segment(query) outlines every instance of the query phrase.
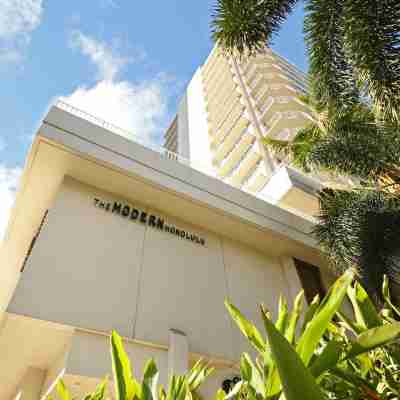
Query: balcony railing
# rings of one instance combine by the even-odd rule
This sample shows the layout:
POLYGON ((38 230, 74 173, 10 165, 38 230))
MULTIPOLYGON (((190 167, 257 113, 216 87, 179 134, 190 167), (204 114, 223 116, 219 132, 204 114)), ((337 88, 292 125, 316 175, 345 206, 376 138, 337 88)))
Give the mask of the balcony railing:
MULTIPOLYGON (((254 149, 254 143, 243 153, 238 161, 231 169, 227 177, 223 178, 218 176, 216 172, 208 165, 203 164, 188 159, 161 146, 156 143, 136 135, 130 131, 119 127, 113 124, 69 104, 61 100, 57 100, 54 105, 58 108, 63 110, 73 115, 83 119, 97 126, 105 129, 115 134, 122 136, 128 141, 132 141, 142 146, 158 153, 161 157, 184 165, 192 169, 204 174, 220 180, 233 187, 238 188, 228 182, 226 179, 234 174, 238 169, 242 163, 243 159, 254 149)), ((252 194, 253 196, 258 197, 269 203, 275 204, 275 201, 263 194, 262 197, 252 194)), ((295 214, 308 218, 297 210, 291 209, 290 211, 295 214)), ((260 165, 258 165, 253 175, 260 170, 260 165)))

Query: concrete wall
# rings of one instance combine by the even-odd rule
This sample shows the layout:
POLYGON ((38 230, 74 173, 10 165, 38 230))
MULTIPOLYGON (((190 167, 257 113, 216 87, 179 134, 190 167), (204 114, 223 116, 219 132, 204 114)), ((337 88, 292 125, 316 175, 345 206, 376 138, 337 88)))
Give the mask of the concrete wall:
POLYGON ((208 132, 208 126, 206 108, 201 75, 201 70, 199 67, 188 86, 185 98, 187 105, 188 138, 190 150, 190 161, 198 168, 202 171, 212 176, 216 176, 212 163, 212 156, 210 148, 210 142, 208 132))
POLYGON ((89 329, 108 332, 115 328, 123 336, 168 346, 170 328, 186 332, 189 344, 189 351, 203 353, 227 359, 237 359, 239 353, 247 348, 227 314, 223 304, 224 298, 230 298, 244 313, 258 321, 257 304, 263 301, 272 311, 276 310, 278 295, 283 293, 291 299, 293 291, 301 286, 296 275, 287 273, 287 260, 269 257, 241 244, 164 215, 161 210, 148 210, 144 204, 131 204, 147 212, 164 217, 165 221, 205 239, 205 247, 94 206, 94 197, 113 202, 123 200, 67 178, 60 189, 10 304, 8 311, 41 319, 89 329))
POLYGON ((191 155, 190 153, 189 136, 188 113, 187 94, 185 93, 180 102, 178 107, 177 120, 177 131, 178 151, 179 155, 189 160, 191 155))

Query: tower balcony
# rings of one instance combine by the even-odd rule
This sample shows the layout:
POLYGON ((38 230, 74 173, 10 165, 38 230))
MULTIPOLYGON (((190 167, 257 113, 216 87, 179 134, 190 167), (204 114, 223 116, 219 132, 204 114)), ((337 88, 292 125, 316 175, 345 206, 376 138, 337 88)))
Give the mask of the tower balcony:
POLYGON ((252 147, 256 137, 249 135, 245 135, 241 137, 241 138, 226 155, 219 165, 219 169, 218 174, 222 179, 230 177, 234 170, 244 158, 252 147))
POLYGON ((259 145, 258 141, 256 140, 248 151, 244 157, 232 171, 231 176, 228 183, 236 187, 242 187, 247 180, 253 173, 257 168, 259 164, 262 160, 262 154, 259 145))
POLYGON ((218 149, 220 145, 230 137, 230 136, 237 137, 246 129, 249 124, 249 120, 244 117, 244 109, 238 116, 237 118, 231 118, 233 119, 228 118, 227 125, 225 125, 224 129, 220 129, 215 135, 211 144, 214 148, 218 149))
POLYGON ((250 92, 250 94, 254 97, 252 98, 257 98, 257 97, 264 87, 273 84, 288 84, 290 81, 288 77, 281 73, 277 72, 273 72, 266 74, 262 75, 249 86, 250 92))
POLYGON ((308 113, 300 111, 287 111, 283 112, 276 112, 266 125, 267 129, 267 136, 274 137, 281 132, 286 129, 300 128, 305 126, 314 120, 312 118, 308 113))
POLYGON ((260 160, 253 171, 249 175, 246 180, 242 184, 242 189, 247 192, 253 193, 257 193, 264 188, 267 183, 268 179, 264 164, 263 164, 262 160, 260 160))
MULTIPOLYGON (((309 107, 303 103, 295 96, 279 96, 273 97, 271 96, 264 105, 259 104, 259 112, 260 118, 265 126, 268 127, 270 124, 271 117, 272 119, 276 113, 283 113, 300 112, 309 113, 310 111, 309 107)), ((295 115, 290 114, 286 114, 288 120, 295 115)), ((292 127, 291 123, 289 123, 291 126, 292 127)))
POLYGON ((293 96, 298 97, 299 93, 294 86, 289 83, 279 83, 277 84, 270 84, 265 86, 258 94, 254 99, 257 107, 260 104, 264 104, 267 100, 269 96, 293 96))

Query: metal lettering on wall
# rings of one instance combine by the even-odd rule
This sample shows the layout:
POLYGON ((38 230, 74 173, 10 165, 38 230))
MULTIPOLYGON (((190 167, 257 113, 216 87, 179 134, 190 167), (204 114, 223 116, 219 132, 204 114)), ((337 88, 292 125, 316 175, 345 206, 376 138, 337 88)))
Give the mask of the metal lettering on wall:
POLYGON ((148 226, 173 235, 200 245, 205 246, 205 239, 201 238, 194 234, 178 228, 172 225, 166 224, 162 218, 155 215, 146 213, 127 204, 119 202, 108 202, 94 197, 94 203, 95 207, 99 208, 133 221, 138 221, 148 226))

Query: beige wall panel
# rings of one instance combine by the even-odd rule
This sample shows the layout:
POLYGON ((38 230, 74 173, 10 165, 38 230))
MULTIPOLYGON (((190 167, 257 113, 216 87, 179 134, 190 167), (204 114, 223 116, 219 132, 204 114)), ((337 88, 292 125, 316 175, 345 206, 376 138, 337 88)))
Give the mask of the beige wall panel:
POLYGON ((220 241, 215 235, 201 231, 193 227, 172 219, 166 219, 169 223, 205 238, 206 245, 202 246, 176 236, 148 228, 146 235, 144 253, 144 258, 138 314, 135 333, 137 339, 143 339, 158 343, 168 344, 169 329, 173 328, 184 332, 188 338, 190 351, 231 358, 232 354, 232 347, 230 323, 225 311, 223 302, 226 295, 226 287, 220 241))
MULTIPOLYGON (((81 331, 77 331, 73 338, 70 352, 68 358, 66 368, 66 374, 88 377, 95 377, 100 378, 106 376, 112 376, 112 368, 110 352, 110 342, 109 337, 85 332, 81 331)), ((124 341, 124 347, 129 357, 134 375, 141 380, 143 376, 144 367, 147 361, 153 358, 160 372, 160 382, 165 386, 168 382, 167 372, 168 370, 168 354, 166 350, 157 349, 139 345, 131 342, 124 341)))
MULTIPOLYGON (((276 259, 270 258, 249 248, 244 246, 239 243, 224 239, 223 243, 224 255, 224 260, 227 272, 229 297, 230 301, 248 318, 256 323, 261 332, 264 331, 259 309, 259 304, 264 303, 275 316, 278 305, 278 298, 281 293, 288 297, 287 285, 280 265, 276 259)), ((250 348, 235 324, 233 328, 233 336, 235 352, 235 359, 239 359, 241 352, 246 351, 250 351, 250 348)))
MULTIPOLYGON (((107 331, 114 328, 122 335, 131 336, 136 306, 138 273, 145 227, 94 207, 93 197, 97 196, 86 187, 70 179, 66 179, 59 192, 53 208, 49 212, 48 219, 37 242, 9 307, 9 311, 46 320, 61 322, 75 326, 107 331)), ((106 199, 113 200, 111 196, 100 196, 106 199)))

